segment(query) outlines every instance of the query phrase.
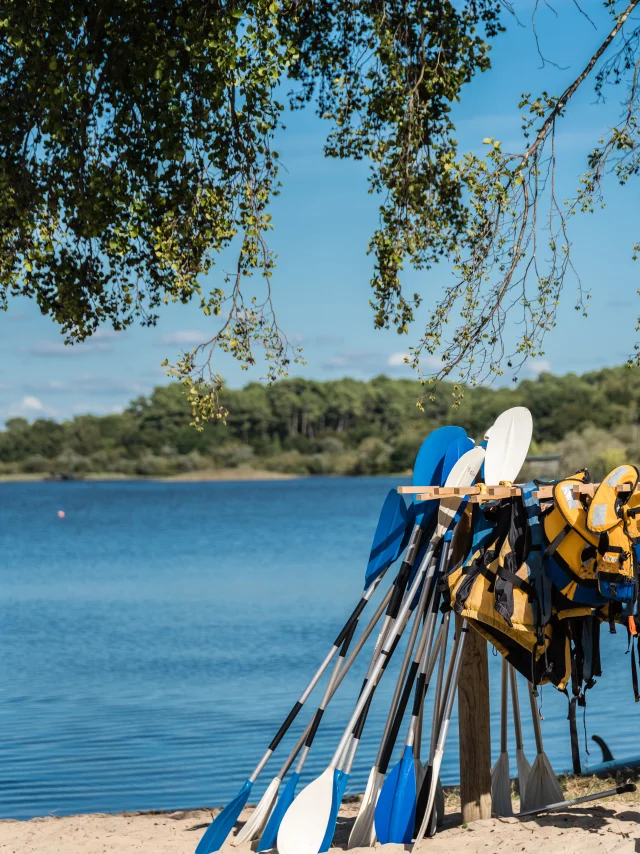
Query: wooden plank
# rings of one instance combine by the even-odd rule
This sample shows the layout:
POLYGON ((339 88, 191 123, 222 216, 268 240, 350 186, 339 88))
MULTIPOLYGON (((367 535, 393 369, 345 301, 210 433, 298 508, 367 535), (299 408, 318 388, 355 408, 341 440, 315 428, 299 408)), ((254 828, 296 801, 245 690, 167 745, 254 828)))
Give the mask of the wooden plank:
MULTIPOLYGON (((398 487, 399 493, 407 495, 415 495, 417 500, 423 501, 454 497, 468 497, 471 503, 481 503, 488 500, 503 499, 517 496, 521 494, 521 487, 515 486, 495 485, 482 488, 478 486, 465 487, 405 486, 398 487)), ((572 488, 575 498, 581 494, 588 495, 593 495, 600 484, 577 484, 572 488)), ((553 485, 542 486, 534 493, 535 497, 541 500, 553 498, 553 485)), ((632 490, 629 484, 624 484, 615 488, 618 493, 626 493, 632 490)))
MULTIPOLYGON (((458 692, 461 811, 463 823, 491 817, 491 744, 489 683, 487 643, 477 632, 470 628, 463 651, 458 692)), ((456 630, 460 629, 461 619, 456 616, 456 630)))

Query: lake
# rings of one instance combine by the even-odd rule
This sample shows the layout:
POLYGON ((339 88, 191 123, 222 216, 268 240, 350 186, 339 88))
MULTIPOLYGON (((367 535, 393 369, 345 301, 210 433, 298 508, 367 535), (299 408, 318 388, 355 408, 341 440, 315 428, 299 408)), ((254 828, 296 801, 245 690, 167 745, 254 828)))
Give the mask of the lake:
MULTIPOLYGON (((247 778, 291 706, 326 653, 361 592, 371 539, 384 496, 396 480, 381 478, 326 478, 250 483, 171 483, 149 482, 0 484, 0 734, 0 816, 24 819, 47 814, 181 808, 224 804, 247 778)), ((636 733, 640 717, 631 689, 625 632, 612 636, 602 631, 604 676, 588 696, 586 731, 607 737, 616 757, 638 752, 636 733)), ((365 650, 329 707, 306 766, 307 780, 325 768, 353 707, 368 656, 365 650)), ((374 700, 347 792, 362 792, 376 751, 394 683, 392 665, 374 700)), ((550 687, 543 691, 545 749, 558 772, 571 767, 566 698, 550 687)), ((279 767, 307 719, 305 712, 254 788, 255 801, 279 767)), ((494 751, 499 739, 499 657, 490 656, 494 751)), ((442 773, 444 783, 457 782, 459 763, 454 720, 442 773)), ((527 756, 532 762, 536 751, 523 681, 519 685, 527 756)), ((591 762, 599 762, 599 750, 593 746, 591 762)), ((511 732, 510 746, 515 773, 515 749, 511 732)))

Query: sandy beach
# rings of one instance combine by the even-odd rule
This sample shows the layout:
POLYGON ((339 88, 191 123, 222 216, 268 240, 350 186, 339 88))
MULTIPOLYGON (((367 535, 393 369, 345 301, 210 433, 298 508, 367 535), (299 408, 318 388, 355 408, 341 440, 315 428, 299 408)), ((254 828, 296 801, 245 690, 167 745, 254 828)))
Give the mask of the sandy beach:
MULTIPOLYGON (((640 851, 640 795, 634 794, 523 821, 513 818, 482 820, 464 827, 454 807, 448 814, 446 827, 433 839, 424 841, 421 851, 429 854, 538 854, 541 850, 566 854, 598 854, 608 852, 631 854, 640 851)), ((157 854, 192 854, 203 831, 217 811, 202 809, 167 813, 127 813, 116 815, 87 815, 39 818, 25 821, 0 820, 0 854, 137 854, 142 851, 157 854)), ((336 850, 344 850, 357 809, 358 799, 354 798, 341 809, 335 844, 336 850)), ((360 854, 374 851, 389 854, 403 854, 409 848, 401 845, 378 845, 374 848, 352 849, 360 854)), ((234 847, 227 843, 222 850, 223 854, 250 854, 250 847, 234 847)), ((251 811, 244 811, 239 822, 245 821, 251 811)))

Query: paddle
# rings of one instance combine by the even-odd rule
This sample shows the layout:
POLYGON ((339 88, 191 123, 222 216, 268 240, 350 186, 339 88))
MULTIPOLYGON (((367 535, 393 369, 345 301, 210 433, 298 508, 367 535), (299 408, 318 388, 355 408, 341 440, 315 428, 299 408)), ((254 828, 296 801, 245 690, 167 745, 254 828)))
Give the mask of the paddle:
MULTIPOLYGON (((307 786, 295 799, 284 817, 278 835, 278 849, 281 854, 317 854, 324 838, 332 808, 334 785, 334 773, 355 725, 369 698, 384 667, 384 663, 397 637, 399 630, 423 581, 428 585, 433 577, 432 559, 435 549, 453 521, 461 499, 457 496, 441 500, 438 512, 438 524, 428 550, 406 596, 392 630, 388 633, 371 676, 357 703, 351 718, 328 767, 322 775, 307 786)), ((475 448, 464 455, 455 466, 445 484, 464 486, 472 483, 484 458, 484 450, 475 448)))
POLYGON ((509 664, 509 671, 514 722, 516 750, 516 758, 518 773, 518 782, 521 805, 525 796, 526 788, 531 771, 531 766, 526 757, 524 752, 521 721, 516 673, 515 668, 509 664))
MULTIPOLYGON (((228 803, 206 830, 196 849, 196 854, 207 854, 219 850, 234 826, 247 801, 253 785, 264 767, 302 708, 315 686, 351 631, 356 627, 361 613, 380 582, 386 569, 398 555, 403 541, 406 524, 406 506, 402 497, 392 488, 384 501, 376 529, 365 575, 365 589, 360 600, 335 640, 329 652, 309 683, 294 705, 258 764, 233 800, 228 803)), ((254 814, 256 820, 248 822, 249 828, 243 828, 242 837, 245 841, 258 835, 264 823, 264 816, 269 813, 277 795, 280 781, 277 777, 270 783, 254 814)))
MULTIPOLYGON (((486 483, 491 486, 504 482, 514 482, 526 458, 532 436, 532 419, 529 411, 523 407, 516 407, 501 414, 492 427, 487 444, 484 469, 486 483)), ((465 637, 469 629, 465 619, 454 641, 450 665, 450 672, 448 676, 442 715, 432 766, 428 770, 421 789, 426 789, 426 795, 421 791, 418 797, 418 804, 425 803, 425 808, 412 851, 417 850, 431 821, 437 781, 444 753, 444 749, 456 692, 465 637)))
POLYGON ((511 785, 507 738, 508 734, 508 674, 509 664, 503 656, 501 666, 501 718, 500 741, 500 754, 491 771, 491 777, 492 813, 498 817, 513 816, 511 798, 511 785))
MULTIPOLYGON (((433 764, 433 754, 438 731, 438 726, 442 709, 445 665, 451 612, 447 612, 443 617, 444 629, 444 637, 441 651, 433 707, 432 726, 431 730, 429 759, 422 770, 419 789, 421 788, 429 769, 433 764)), ((445 802, 443 789, 438 778, 436 786, 436 794, 433 820, 437 824, 443 820, 445 802)), ((418 806, 416 802, 416 822, 418 822, 418 806)))
MULTIPOLYGON (((256 849, 258 851, 264 851, 275 847, 277 832, 282 818, 294 797, 299 775, 294 772, 281 793, 269 817, 256 849)), ((332 688, 331 697, 335 694, 357 656, 363 647, 388 604, 393 592, 393 586, 387 592, 367 626, 363 631, 349 657, 342 668, 332 688)), ((287 759, 278 773, 278 779, 283 780, 305 743, 311 731, 313 719, 307 726, 287 759)))
POLYGON ((540 715, 535 696, 533 685, 528 682, 529 694, 537 754, 532 766, 525 790, 524 796, 521 800, 521 814, 528 813, 547 806, 562 801, 563 797, 562 791, 547 755, 544 751, 540 721, 540 715))
MULTIPOLYGON (((382 786, 375 810, 375 832, 380 843, 411 841, 415 817, 415 807, 417 780, 416 776, 414 747, 418 720, 423 701, 437 658, 443 635, 441 626, 433 651, 429 654, 435 620, 430 619, 436 597, 432 595, 423 629, 421 640, 415 655, 396 718, 402 718, 407 701, 411 692, 416 673, 417 680, 411 721, 400 761, 394 767, 382 786)), ((385 772, 395 738, 392 736, 387 743, 380 767, 381 773, 385 772)))
MULTIPOLYGON (((388 742, 390 731, 394 721, 404 682, 411 660, 420 622, 416 618, 410 634, 387 718, 375 764, 370 771, 366 788, 348 842, 348 848, 367 847, 373 845, 375 840, 374 813, 379 793, 385 777, 386 765, 384 771, 379 770, 384 749, 388 742)), ((444 486, 455 463, 469 450, 473 449, 473 443, 465 434, 451 443, 445 456, 440 484, 444 486)), ((389 760, 402 721, 398 721, 394 729, 393 741, 389 745, 389 760)), ((414 471, 413 486, 426 485, 425 479, 417 479, 414 471)), ((433 509, 428 516, 433 516, 437 506, 435 502, 422 502, 421 504, 429 503, 433 509)), ((450 530, 445 536, 445 541, 450 535, 450 530)))
MULTIPOLYGON (((283 798, 278 801, 277 807, 272 814, 273 821, 269 818, 269 828, 260 840, 258 850, 273 846, 282 817, 293 799, 296 787, 311 747, 326 705, 335 692, 343 674, 337 663, 320 705, 308 730, 306 739, 296 768, 283 793, 283 798), (340 670, 340 677, 336 676, 340 670)), ((374 649, 374 657, 385 636, 389 623, 395 618, 406 582, 406 572, 401 569, 390 592, 385 620, 374 649), (404 577, 404 583, 399 585, 399 578, 404 577)), ((288 769, 288 763, 283 769, 283 773, 278 775, 281 780, 288 769)))
POLYGON ((634 792, 638 789, 635 783, 625 783, 609 789, 595 793, 582 796, 568 800, 561 800, 555 803, 522 812, 518 816, 518 818, 523 818, 545 812, 556 811, 617 795, 634 792))

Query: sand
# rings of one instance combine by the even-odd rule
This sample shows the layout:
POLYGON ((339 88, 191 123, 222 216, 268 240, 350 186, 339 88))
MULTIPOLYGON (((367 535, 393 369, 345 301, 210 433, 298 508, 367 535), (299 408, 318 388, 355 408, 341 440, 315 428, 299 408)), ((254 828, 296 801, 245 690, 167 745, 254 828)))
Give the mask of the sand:
MULTIPOLYGON (((426 854, 547 854, 552 851, 568 854, 600 854, 606 852, 633 854, 640 851, 640 797, 612 800, 520 822, 516 818, 483 820, 466 826, 461 825, 459 813, 449 814, 445 828, 432 840, 425 840, 420 850, 426 854)), ((203 831, 215 814, 216 810, 194 810, 185 812, 161 813, 135 813, 115 815, 88 815, 40 818, 25 822, 5 820, 0 822, 0 854, 174 854, 192 854, 203 831)), ((358 804, 352 802, 341 810, 336 841, 338 850, 344 847, 358 804)), ((354 854, 374 851, 386 854, 403 854, 408 849, 401 845, 386 845, 368 849, 354 849, 354 854)), ((227 844, 222 850, 223 854, 249 854, 250 848, 235 848, 227 844)), ((246 811, 240 821, 249 817, 246 811)))

